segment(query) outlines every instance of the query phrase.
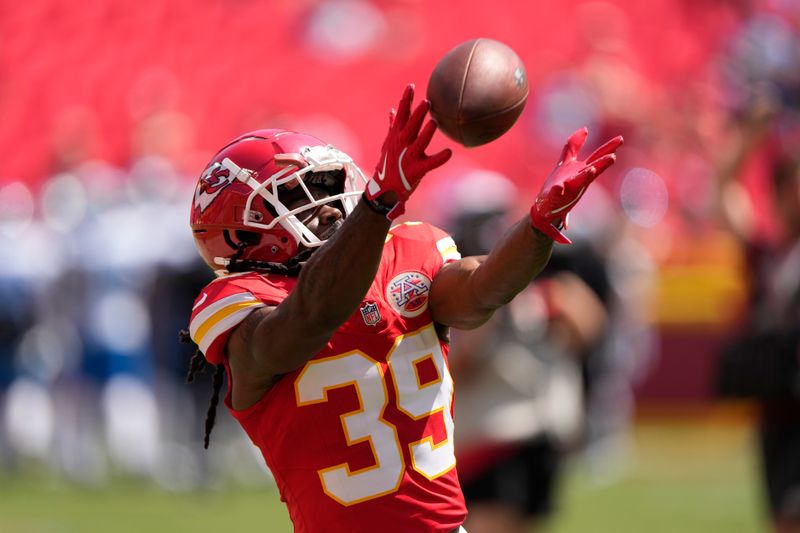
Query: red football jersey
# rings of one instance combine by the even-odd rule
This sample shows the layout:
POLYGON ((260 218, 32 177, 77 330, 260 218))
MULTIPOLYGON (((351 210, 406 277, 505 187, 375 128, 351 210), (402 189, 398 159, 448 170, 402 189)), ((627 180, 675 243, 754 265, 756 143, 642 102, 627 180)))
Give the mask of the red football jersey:
MULTIPOLYGON (((467 513, 457 476, 453 446, 453 382, 447 366, 448 345, 438 339, 427 303, 431 282, 444 263, 460 258, 452 239, 442 231, 424 223, 408 223, 390 229, 375 280, 359 308, 333 336, 326 347, 301 368, 284 376, 258 403, 242 411, 232 410, 229 391, 225 403, 262 453, 275 478, 297 532, 449 532, 459 527, 467 513)), ((189 330, 210 362, 225 363, 225 347, 231 331, 256 307, 279 304, 292 289, 297 279, 280 275, 248 273, 219 278, 206 287, 196 301, 189 330)))

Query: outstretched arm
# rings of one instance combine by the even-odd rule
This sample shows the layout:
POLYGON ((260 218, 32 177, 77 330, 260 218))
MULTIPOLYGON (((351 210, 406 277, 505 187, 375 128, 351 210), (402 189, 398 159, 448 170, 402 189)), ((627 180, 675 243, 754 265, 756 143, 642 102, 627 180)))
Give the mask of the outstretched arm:
POLYGON ((429 304, 436 322, 461 329, 472 329, 488 321, 496 309, 507 303, 526 286, 547 265, 554 241, 532 227, 530 217, 526 216, 509 229, 488 255, 468 257, 444 266, 433 280, 429 304))
POLYGON ((429 156, 425 152, 436 129, 436 122, 430 121, 423 127, 430 103, 423 101, 412 112, 413 86, 408 86, 396 111, 390 116, 390 127, 374 177, 370 182, 374 200, 364 197, 334 235, 314 253, 304 266, 297 283, 287 298, 276 307, 263 308, 253 312, 234 332, 228 344, 228 354, 235 383, 234 404, 238 409, 261 397, 278 376, 301 366, 323 348, 333 334, 357 308, 375 277, 390 224, 389 218, 375 204, 375 200, 395 211, 407 199, 425 174, 447 161, 451 152, 445 151, 429 156), (376 180, 380 182, 378 186, 372 185, 376 180))
POLYGON ((432 284, 430 306, 436 322, 461 329, 470 329, 480 326, 490 318, 496 309, 512 300, 544 267, 549 259, 554 240, 563 243, 571 243, 560 229, 566 229, 569 212, 578 202, 594 179, 616 161, 615 151, 623 142, 622 137, 616 137, 599 148, 584 161, 576 158, 588 134, 585 128, 574 133, 567 142, 557 165, 545 182, 531 209, 530 216, 523 217, 504 235, 487 256, 469 257, 447 265, 440 270, 432 284))

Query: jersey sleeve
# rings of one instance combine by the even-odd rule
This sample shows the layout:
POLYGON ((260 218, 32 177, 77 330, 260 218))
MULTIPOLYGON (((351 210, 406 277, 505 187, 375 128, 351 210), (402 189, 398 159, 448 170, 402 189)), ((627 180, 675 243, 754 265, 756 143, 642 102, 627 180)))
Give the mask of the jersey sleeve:
POLYGON ((420 222, 407 222, 394 227, 389 231, 393 238, 397 238, 396 249, 404 255, 414 255, 418 257, 426 275, 433 279, 442 266, 461 259, 461 256, 453 239, 447 232, 435 226, 420 222))
POLYGON ((432 230, 434 230, 438 233, 436 242, 436 246, 442 260, 442 264, 444 265, 461 259, 461 255, 457 247, 455 242, 451 236, 443 231, 431 225, 432 230))
POLYGON ((235 276, 218 279, 206 286, 195 301, 189 327, 190 335, 210 364, 221 364, 224 360, 227 341, 232 331, 253 311, 262 307, 279 303, 285 296, 270 286, 262 276, 254 273, 249 273, 242 276, 235 276))

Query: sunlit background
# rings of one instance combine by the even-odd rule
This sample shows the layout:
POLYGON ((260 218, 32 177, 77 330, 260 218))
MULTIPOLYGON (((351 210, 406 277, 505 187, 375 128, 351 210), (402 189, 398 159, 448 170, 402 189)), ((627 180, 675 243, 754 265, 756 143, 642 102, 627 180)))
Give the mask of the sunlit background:
MULTIPOLYGON (((754 433, 755 405, 718 398, 714 386, 719 352, 744 310, 743 250, 719 218, 718 183, 754 110, 766 100, 782 149, 800 151, 800 4, 795 0, 539 0, 535 1, 313 0, 0 0, 0 531, 12 533, 114 531, 291 531, 288 516, 255 449, 226 413, 220 413, 209 451, 202 450, 202 424, 210 391, 210 379, 188 386, 182 383, 191 349, 178 343, 178 331, 187 325, 192 300, 211 276, 196 254, 187 222, 195 179, 216 149, 241 132, 263 127, 297 128, 338 146, 371 174, 386 129, 388 113, 409 81, 423 94, 429 74, 440 57, 459 42, 476 37, 496 38, 515 49, 526 65, 532 91, 522 117, 510 132, 491 144, 468 150, 439 135, 432 144, 454 148, 453 160, 427 178, 409 204, 406 220, 423 219, 445 227, 468 202, 492 201, 494 177, 514 184, 515 213, 526 211, 569 134, 581 125, 590 128, 587 152, 615 134, 626 136, 617 163, 592 187, 570 220, 570 236, 601 257, 608 272, 612 338, 597 359, 583 363, 593 385, 587 389, 582 434, 572 445, 549 531, 753 532, 769 530, 754 433), (480 194, 464 195, 460 182, 470 175, 480 194)), ((755 208, 755 224, 766 242, 777 232, 769 200, 770 147, 754 146, 737 167, 755 208)))

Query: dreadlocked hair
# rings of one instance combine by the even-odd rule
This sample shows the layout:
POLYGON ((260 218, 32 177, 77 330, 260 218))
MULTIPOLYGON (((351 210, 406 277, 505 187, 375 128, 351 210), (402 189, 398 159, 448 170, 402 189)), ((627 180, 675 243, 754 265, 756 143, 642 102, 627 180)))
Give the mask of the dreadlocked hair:
MULTIPOLYGON (((233 273, 260 270, 290 276, 297 276, 302 268, 302 263, 313 253, 314 249, 304 249, 293 258, 285 263, 277 263, 262 261, 240 259, 250 242, 241 241, 230 258, 227 268, 228 272, 233 273)), ((204 373, 207 367, 214 367, 212 382, 212 393, 205 421, 204 449, 208 449, 210 441, 210 435, 215 423, 217 406, 219 402, 219 398, 224 379, 225 370, 224 365, 213 365, 208 362, 197 346, 190 361, 185 383, 192 383, 198 373, 204 373)), ((193 343, 189 331, 184 329, 179 331, 179 339, 181 343, 188 344, 193 343)))
POLYGON ((212 395, 206 417, 205 424, 204 448, 208 449, 210 441, 210 434, 213 428, 215 422, 217 406, 219 401, 220 391, 223 383, 225 370, 223 365, 216 365, 212 382, 212 395))
MULTIPOLYGON (((206 368, 210 366, 215 368, 212 381, 212 395, 206 416, 205 423, 204 448, 208 449, 210 442, 210 434, 213 428, 216 417, 216 412, 225 371, 224 365, 213 365, 207 362, 199 347, 196 348, 190 361, 185 383, 192 383, 198 373, 204 373, 206 368)), ((179 333, 179 339, 181 343, 187 344, 192 342, 188 330, 181 330, 179 333)))

